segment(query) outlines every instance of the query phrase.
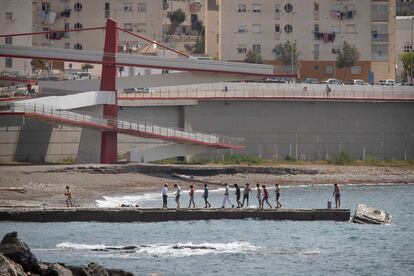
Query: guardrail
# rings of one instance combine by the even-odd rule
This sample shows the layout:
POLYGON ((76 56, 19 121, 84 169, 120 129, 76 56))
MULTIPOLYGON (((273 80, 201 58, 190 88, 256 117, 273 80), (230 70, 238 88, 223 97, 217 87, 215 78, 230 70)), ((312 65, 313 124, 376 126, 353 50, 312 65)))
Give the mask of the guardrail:
POLYGON ((171 140, 177 142, 189 142, 225 148, 243 148, 240 144, 244 140, 241 138, 235 138, 214 134, 205 134, 197 132, 187 131, 178 128, 162 127, 151 123, 117 119, 108 117, 99 117, 92 114, 80 113, 64 110, 41 104, 13 102, 11 105, 12 112, 22 112, 28 115, 38 116, 48 120, 54 120, 69 124, 92 127, 136 136, 167 140, 171 140))
POLYGON ((272 98, 322 99, 363 100, 414 100, 414 87, 404 86, 406 87, 393 86, 363 85, 359 86, 353 85, 329 85, 329 91, 326 85, 298 84, 251 83, 224 83, 219 85, 203 86, 181 86, 153 89, 148 93, 141 93, 137 92, 131 93, 125 93, 121 92, 118 99, 131 99, 135 98, 142 99, 192 99, 237 98, 257 98, 261 99, 272 98))

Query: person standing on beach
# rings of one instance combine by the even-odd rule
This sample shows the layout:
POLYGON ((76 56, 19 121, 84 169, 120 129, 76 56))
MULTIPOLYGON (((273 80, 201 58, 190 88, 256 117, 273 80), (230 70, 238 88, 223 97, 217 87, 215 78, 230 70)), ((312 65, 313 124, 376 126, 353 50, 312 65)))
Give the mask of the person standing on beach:
POLYGON ((66 186, 66 191, 64 195, 67 197, 66 202, 67 207, 73 207, 72 198, 72 194, 71 190, 69 186, 66 186))
POLYGON ((208 201, 209 192, 208 187, 208 185, 206 184, 204 184, 204 192, 202 196, 203 200, 204 198, 205 204, 205 208, 210 208, 211 206, 211 205, 208 201))
POLYGON ((276 197, 276 207, 274 208, 278 209, 276 208, 281 208, 282 206, 280 202, 279 203, 280 194, 280 190, 281 190, 279 186, 279 184, 275 184, 276 191, 275 189, 276 197))
POLYGON ((225 191, 224 195, 223 204, 221 208, 225 208, 226 201, 227 202, 229 202, 232 206, 233 209, 235 207, 233 203, 230 201, 229 196, 229 187, 227 183, 225 183, 225 191))
POLYGON ((337 183, 335 183, 334 186, 333 196, 335 197, 335 203, 336 207, 334 208, 340 208, 340 189, 337 183))
POLYGON ((162 190, 163 206, 163 208, 168 208, 167 206, 168 190, 168 183, 165 183, 165 184, 162 190))
POLYGON ((238 185, 239 184, 234 184, 235 189, 236 187, 236 193, 235 191, 237 206, 238 204, 237 208, 240 208, 242 205, 241 201, 240 203, 241 191, 238 185))
POLYGON ((271 204, 268 202, 269 196, 268 190, 267 190, 265 185, 262 185, 262 192, 263 198, 261 204, 261 209, 265 208, 264 207, 264 202, 265 202, 270 206, 268 207, 272 208, 271 204))
POLYGON ((178 184, 174 184, 175 194, 175 201, 177 205, 176 207, 177 209, 180 208, 180 202, 181 188, 178 184))
POLYGON ((259 183, 256 184, 257 190, 257 197, 259 205, 258 207, 259 209, 262 208, 262 196, 260 187, 259 183))
POLYGON ((190 209, 191 203, 193 204, 193 208, 195 208, 195 204, 194 200, 195 190, 193 185, 190 185, 190 190, 189 195, 190 197, 188 209, 189 207, 190 209))
POLYGON ((249 183, 246 183, 243 193, 243 201, 241 207, 245 206, 244 205, 246 199, 247 201, 247 207, 249 207, 249 196, 251 189, 249 186, 249 183))

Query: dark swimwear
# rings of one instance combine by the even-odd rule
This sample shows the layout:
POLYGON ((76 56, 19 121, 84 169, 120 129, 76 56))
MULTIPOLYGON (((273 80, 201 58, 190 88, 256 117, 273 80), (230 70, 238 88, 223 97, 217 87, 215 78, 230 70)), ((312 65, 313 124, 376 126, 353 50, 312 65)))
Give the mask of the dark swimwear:
POLYGON ((280 196, 280 193, 276 193, 276 200, 278 200, 280 196))

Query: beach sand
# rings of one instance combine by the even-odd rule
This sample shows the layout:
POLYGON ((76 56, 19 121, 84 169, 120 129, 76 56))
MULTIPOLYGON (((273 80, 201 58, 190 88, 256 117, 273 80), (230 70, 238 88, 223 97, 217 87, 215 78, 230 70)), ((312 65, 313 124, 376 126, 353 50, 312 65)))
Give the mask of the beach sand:
MULTIPOLYGON (((160 190, 165 182, 172 184, 181 182, 183 187, 191 182, 182 183, 183 181, 173 177, 169 174, 162 172, 163 165, 159 165, 160 173, 138 173, 134 172, 118 173, 100 173, 99 169, 112 168, 124 170, 126 165, 94 165, 22 165, 0 166, 0 188, 14 187, 23 188, 28 192, 24 193, 5 191, 0 191, 0 206, 41 206, 45 204, 50 207, 65 206, 65 198, 64 194, 66 185, 70 186, 74 195, 74 202, 77 206, 88 207, 95 207, 95 201, 105 195, 128 195, 160 190), (99 172, 82 168, 92 168, 99 172)), ((215 183, 237 183, 243 185, 247 183, 278 184, 301 185, 324 184, 338 183, 342 185, 360 183, 366 184, 389 183, 414 183, 414 167, 384 167, 350 166, 312 165, 284 165, 278 167, 298 169, 300 173, 279 175, 273 174, 242 173, 232 174, 221 174, 210 176, 194 176, 198 179, 215 183), (313 170, 318 173, 306 173, 313 170)), ((198 182, 193 184, 200 188, 203 184, 198 182)), ((199 168, 211 168, 211 166, 195 166, 199 168)))

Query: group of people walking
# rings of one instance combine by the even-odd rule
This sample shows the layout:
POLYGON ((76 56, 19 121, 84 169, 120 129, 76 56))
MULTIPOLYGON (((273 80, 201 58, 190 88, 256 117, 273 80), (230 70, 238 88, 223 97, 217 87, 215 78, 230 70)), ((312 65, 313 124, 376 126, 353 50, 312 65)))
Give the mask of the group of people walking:
MULTIPOLYGON (((228 184, 226 182, 225 186, 223 202, 221 208, 226 208, 227 203, 233 208, 243 208, 244 206, 249 207, 249 202, 250 194, 252 190, 249 183, 245 184, 243 191, 243 198, 241 202, 241 198, 242 192, 238 184, 234 184, 237 207, 234 205, 230 199, 230 189, 228 184)), ((265 203, 271 208, 273 208, 269 201, 270 196, 265 184, 261 186, 258 183, 256 186, 256 197, 258 201, 258 208, 263 209, 265 203)), ((174 184, 174 191, 176 206, 176 208, 180 208, 180 201, 182 190, 178 184, 174 184)), ((204 184, 204 188, 202 196, 204 200, 204 208, 210 208, 211 205, 208 199, 209 197, 209 193, 208 184, 204 184)), ((195 208, 195 200, 194 202, 195 190, 194 185, 190 185, 189 198, 189 203, 187 208, 195 208)), ((166 183, 162 190, 163 204, 163 208, 168 208, 168 183, 166 183)), ((281 208, 282 204, 279 202, 281 191, 279 184, 275 184, 275 195, 276 203, 275 208, 281 208)))

